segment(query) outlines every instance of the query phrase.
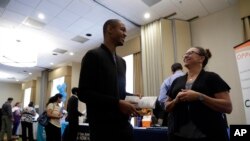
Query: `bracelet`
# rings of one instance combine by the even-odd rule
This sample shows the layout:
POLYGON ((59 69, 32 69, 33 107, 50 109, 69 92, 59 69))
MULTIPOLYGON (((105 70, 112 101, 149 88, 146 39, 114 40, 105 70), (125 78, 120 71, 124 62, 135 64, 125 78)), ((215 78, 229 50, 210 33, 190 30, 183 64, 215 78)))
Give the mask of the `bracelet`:
POLYGON ((204 95, 203 94, 199 94, 199 98, 198 96, 199 101, 204 101, 204 95))

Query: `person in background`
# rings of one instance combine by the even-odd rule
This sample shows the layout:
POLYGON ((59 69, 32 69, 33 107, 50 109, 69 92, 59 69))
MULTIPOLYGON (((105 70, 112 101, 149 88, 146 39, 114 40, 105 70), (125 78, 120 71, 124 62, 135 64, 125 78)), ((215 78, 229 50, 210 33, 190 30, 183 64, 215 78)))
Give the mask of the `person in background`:
POLYGON ((168 130, 169 141, 189 141, 193 140, 200 141, 230 141, 227 133, 227 127, 223 113, 232 113, 232 104, 230 98, 229 92, 230 88, 226 82, 217 74, 213 72, 209 72, 204 70, 204 68, 208 62, 208 61, 211 56, 211 52, 207 49, 206 50, 200 47, 192 47, 184 54, 183 58, 184 64, 188 71, 185 75, 175 79, 170 88, 168 92, 169 97, 166 103, 166 109, 169 113, 168 130))
POLYGON ((14 121, 13 121, 12 136, 15 138, 19 137, 17 135, 17 130, 19 126, 21 117, 21 110, 20 106, 21 108, 21 103, 20 102, 16 102, 13 108, 12 109, 13 117, 14 121))
POLYGON ((11 134, 12 129, 12 127, 11 129, 13 119, 12 108, 11 104, 13 100, 13 98, 9 97, 11 98, 8 98, 6 102, 2 105, 2 123, 0 135, 0 141, 4 141, 4 134, 6 131, 7 135, 7 140, 10 141, 12 140, 12 132, 11 134))
POLYGON ((63 139, 65 141, 70 141, 68 140, 75 141, 76 141, 77 137, 79 121, 79 116, 80 116, 84 115, 82 113, 78 111, 78 90, 79 92, 78 88, 74 87, 71 91, 72 91, 72 95, 71 96, 68 100, 67 106, 67 110, 68 114, 66 118, 66 122, 67 120, 69 123, 65 130, 65 133, 63 139))
POLYGON ((59 105, 62 101, 62 94, 58 93, 57 94, 50 98, 47 104, 45 105, 47 105, 46 109, 47 115, 50 119, 48 124, 49 125, 45 126, 46 136, 46 141, 61 141, 61 127, 60 120, 63 116, 63 114, 60 106, 59 105))
POLYGON ((81 67, 79 83, 79 87, 80 92, 78 96, 80 100, 86 103, 87 109, 87 118, 89 122, 90 132, 90 141, 101 141, 105 140, 114 141, 133 141, 133 130, 132 126, 129 122, 129 115, 138 115, 135 105, 131 104, 131 103, 124 100, 127 93, 125 88, 126 82, 126 62, 120 57, 116 53, 116 47, 123 45, 125 40, 126 34, 126 28, 124 24, 119 20, 115 19, 110 19, 104 23, 103 29, 104 39, 104 43, 99 47, 95 49, 88 51, 83 58, 81 63, 81 67))
POLYGON ((30 102, 27 107, 24 108, 22 112, 21 120, 22 134, 22 141, 27 141, 27 138, 29 141, 33 141, 34 140, 33 133, 33 119, 36 114, 35 108, 34 107, 34 103, 32 102, 30 102), (28 139, 27 136, 27 129, 28 131, 28 139))
POLYGON ((173 63, 171 67, 172 75, 166 78, 163 82, 160 88, 160 93, 157 100, 158 100, 157 102, 160 106, 157 107, 159 108, 158 111, 157 115, 158 117, 158 124, 162 125, 163 126, 167 126, 167 117, 168 115, 165 109, 165 103, 168 97, 167 95, 167 91, 168 91, 173 81, 177 78, 184 75, 183 70, 182 72, 183 68, 182 65, 179 63, 173 63))

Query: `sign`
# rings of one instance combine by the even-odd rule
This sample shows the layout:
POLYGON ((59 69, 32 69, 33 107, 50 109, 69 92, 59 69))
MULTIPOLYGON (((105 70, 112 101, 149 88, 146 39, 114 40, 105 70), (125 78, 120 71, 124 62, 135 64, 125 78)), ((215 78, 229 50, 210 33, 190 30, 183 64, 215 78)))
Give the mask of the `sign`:
POLYGON ((250 124, 250 40, 249 40, 245 42, 235 47, 234 46, 235 51, 236 59, 238 66, 238 70, 240 78, 241 85, 243 98, 244 104, 245 113, 246 117, 246 123, 249 124, 250 124))

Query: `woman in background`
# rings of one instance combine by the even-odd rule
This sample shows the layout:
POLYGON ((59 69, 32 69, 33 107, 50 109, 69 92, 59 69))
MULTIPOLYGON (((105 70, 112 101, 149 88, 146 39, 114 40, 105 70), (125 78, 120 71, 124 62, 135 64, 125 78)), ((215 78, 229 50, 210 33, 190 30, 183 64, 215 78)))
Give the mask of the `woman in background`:
POLYGON ((208 60, 211 56, 210 50, 206 49, 206 50, 200 47, 192 47, 185 53, 183 57, 184 65, 188 70, 187 74, 180 77, 175 80, 171 86, 170 90, 168 92, 169 97, 166 103, 166 109, 169 113, 168 128, 168 132, 170 141, 189 141, 193 140, 198 141, 230 141, 227 133, 227 127, 224 116, 224 113, 232 113, 232 105, 229 94, 230 88, 226 82, 217 74, 213 72, 209 72, 204 70, 204 68, 208 62, 208 60))
POLYGON ((46 134, 46 141, 61 141, 61 127, 60 120, 63 116, 63 114, 59 105, 61 103, 62 99, 62 94, 59 93, 54 96, 50 98, 47 104, 47 109, 46 107, 47 114, 50 119, 49 123, 48 124, 45 128, 46 134))
POLYGON ((21 119, 22 133, 22 141, 27 141, 27 135, 26 131, 28 128, 28 139, 29 141, 33 141, 34 140, 33 135, 33 118, 35 117, 36 111, 35 111, 33 102, 30 102, 28 105, 28 107, 25 107, 22 113, 21 119))
POLYGON ((14 119, 13 123, 12 134, 14 138, 15 138, 19 137, 17 135, 17 130, 20 123, 21 115, 21 110, 20 106, 21 108, 21 103, 20 102, 16 102, 13 108, 12 107, 13 119, 14 119))

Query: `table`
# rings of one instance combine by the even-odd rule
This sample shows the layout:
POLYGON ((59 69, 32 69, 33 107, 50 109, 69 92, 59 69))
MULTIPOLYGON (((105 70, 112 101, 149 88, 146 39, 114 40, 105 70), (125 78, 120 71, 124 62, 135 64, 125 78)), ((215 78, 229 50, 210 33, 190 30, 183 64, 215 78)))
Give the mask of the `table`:
POLYGON ((152 127, 148 128, 134 127, 134 137, 135 141, 167 141, 168 139, 167 131, 167 127, 152 127))
MULTIPOLYGON (((167 127, 154 127, 148 128, 138 127, 134 127, 134 135, 135 141, 166 141, 168 140, 167 131, 167 127)), ((90 141, 90 137, 89 128, 87 123, 83 123, 79 125, 79 131, 77 137, 77 141, 90 141)), ((67 123, 63 123, 65 124, 62 124, 62 134, 67 125, 67 123)))

